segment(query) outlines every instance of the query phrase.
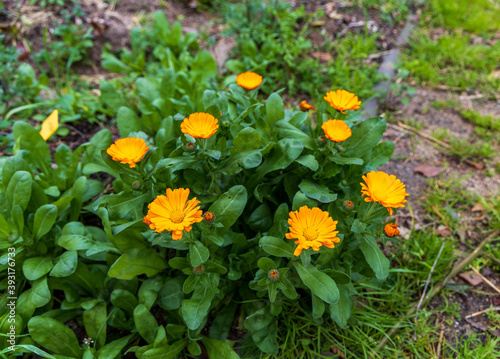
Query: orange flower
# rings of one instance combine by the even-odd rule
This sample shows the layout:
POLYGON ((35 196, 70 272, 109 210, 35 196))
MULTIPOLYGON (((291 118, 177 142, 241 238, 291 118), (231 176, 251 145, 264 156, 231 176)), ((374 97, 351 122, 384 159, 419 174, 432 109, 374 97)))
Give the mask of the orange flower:
POLYGON ((215 215, 211 212, 207 211, 203 214, 203 218, 205 222, 209 224, 214 222, 215 218, 215 215))
POLYGON ((339 120, 335 119, 334 120, 330 119, 329 121, 323 123, 321 128, 324 130, 325 136, 329 139, 334 142, 343 142, 353 134, 351 130, 344 121, 339 120))
POLYGON ((346 110, 355 110, 359 109, 362 102, 358 101, 358 97, 354 95, 354 94, 344 90, 339 90, 333 91, 328 92, 324 98, 330 105, 334 109, 344 114, 346 110))
POLYGON ((238 75, 236 78, 237 85, 238 85, 243 88, 248 90, 252 90, 260 86, 262 82, 263 77, 253 72, 248 71, 248 72, 243 73, 238 75))
POLYGON ((210 114, 201 112, 199 113, 193 113, 181 123, 181 131, 195 138, 202 138, 206 139, 212 136, 217 130, 219 128, 218 121, 215 117, 210 114))
POLYGON ((177 240, 182 239, 183 231, 190 232, 192 223, 202 222, 202 211, 197 206, 200 202, 195 198, 187 200, 190 190, 181 188, 172 190, 170 188, 166 190, 166 195, 160 195, 151 203, 148 206, 149 211, 142 221, 150 226, 150 228, 160 233, 166 230, 172 232, 172 239, 177 240))
POLYGON ((310 110, 315 108, 314 107, 313 105, 310 105, 306 102, 308 101, 302 100, 304 101, 301 101, 299 105, 301 110, 304 111, 310 110))
POLYGON ((119 139, 112 144, 105 152, 110 155, 114 161, 118 161, 124 164, 129 164, 130 168, 134 168, 139 161, 144 157, 149 148, 144 140, 138 138, 132 137, 127 138, 119 139))
POLYGON ((329 248, 334 248, 334 244, 341 241, 336 235, 339 231, 335 231, 337 222, 330 217, 328 212, 324 211, 316 207, 310 209, 305 205, 297 211, 290 212, 288 222, 290 226, 290 233, 285 234, 287 239, 298 239, 294 242, 297 246, 294 252, 294 256, 299 256, 303 249, 307 249, 311 248, 315 251, 319 251, 319 247, 323 245, 329 248))
POLYGON ((383 230, 385 235, 389 237, 394 237, 400 234, 400 230, 399 232, 397 224, 387 223, 384 228, 383 230))
POLYGON ((367 175, 362 177, 365 183, 361 183, 361 188, 362 196, 368 196, 363 199, 367 202, 376 202, 386 207, 391 215, 393 214, 393 208, 405 207, 403 203, 406 203, 405 197, 409 195, 405 192, 405 185, 393 175, 388 175, 387 173, 380 171, 370 171, 367 175))

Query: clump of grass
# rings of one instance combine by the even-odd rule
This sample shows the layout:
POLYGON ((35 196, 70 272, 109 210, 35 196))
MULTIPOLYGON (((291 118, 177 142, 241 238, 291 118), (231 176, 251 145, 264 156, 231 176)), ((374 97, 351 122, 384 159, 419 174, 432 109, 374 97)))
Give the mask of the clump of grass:
POLYGON ((500 118, 492 117, 494 116, 488 115, 483 116, 475 111, 471 111, 465 110, 460 113, 461 117, 475 125, 485 128, 491 129, 493 130, 500 131, 500 118))
POLYGON ((451 154, 458 157, 463 160, 468 159, 481 159, 492 158, 496 156, 496 149, 489 143, 479 140, 473 143, 471 143, 469 139, 463 138, 459 138, 454 136, 450 136, 449 140, 451 147, 451 154))
POLYGON ((433 25, 453 29, 463 29, 470 32, 481 34, 496 31, 500 29, 500 22, 493 19, 500 19, 500 5, 498 2, 486 0, 456 0, 452 1, 446 0, 431 0, 429 4, 428 14, 431 15, 430 20, 433 25))
POLYGON ((471 45, 471 36, 463 34, 447 34, 436 40, 432 39, 425 30, 418 30, 409 42, 411 48, 402 55, 402 66, 408 70, 413 78, 423 85, 444 85, 461 90, 473 88, 485 92, 494 93, 500 85, 500 79, 489 76, 498 64, 500 56, 500 41, 491 47, 483 44, 471 45))

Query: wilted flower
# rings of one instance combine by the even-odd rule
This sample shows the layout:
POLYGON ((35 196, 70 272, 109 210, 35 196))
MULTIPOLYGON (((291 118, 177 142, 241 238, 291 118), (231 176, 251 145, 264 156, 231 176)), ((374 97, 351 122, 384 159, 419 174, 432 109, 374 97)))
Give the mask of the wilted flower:
POLYGON ((362 102, 357 99, 359 98, 352 93, 345 90, 338 90, 336 91, 332 91, 328 92, 324 98, 330 105, 334 109, 344 114, 346 110, 355 110, 359 109, 362 102))
POLYGON ((362 188, 361 191, 363 196, 368 196, 363 199, 367 202, 376 202, 386 207, 391 215, 393 214, 393 208, 405 207, 403 203, 406 203, 405 197, 409 195, 405 192, 405 185, 393 175, 388 175, 387 173, 380 171, 372 171, 362 177, 365 183, 361 183, 362 188))
POLYGON ((238 75, 236 78, 237 85, 238 85, 243 88, 248 90, 252 90, 260 86, 262 82, 263 77, 253 72, 248 71, 248 72, 243 73, 238 75))
POLYGON ((334 142, 343 142, 353 134, 351 130, 344 121, 339 120, 335 119, 334 120, 330 119, 329 121, 323 123, 322 128, 325 133, 325 136, 329 139, 334 142))
POLYGON ((110 155, 114 161, 118 161, 124 164, 129 164, 130 168, 134 168, 139 161, 144 157, 149 148, 146 143, 143 139, 132 137, 127 138, 119 139, 112 144, 105 152, 110 155))
POLYGON ((385 235, 389 237, 394 237, 400 234, 400 230, 399 232, 398 227, 396 224, 388 223, 384 226, 384 228, 383 230, 385 235))
POLYGON ((301 110, 304 111, 310 110, 315 108, 314 107, 313 105, 310 105, 306 102, 308 101, 302 100, 304 101, 301 101, 299 105, 301 110))
POLYGON ((59 125, 58 120, 58 110, 54 110, 43 122, 41 128, 40 132, 39 132, 43 139, 46 141, 57 131, 59 125))
POLYGON ((189 118, 185 118, 181 124, 181 131, 195 138, 202 138, 206 139, 212 136, 217 130, 219 128, 218 121, 213 115, 206 113, 199 112, 201 113, 194 113, 189 116, 189 118))
POLYGON ((182 239, 183 231, 189 232, 193 223, 201 222, 203 220, 202 216, 202 212, 197 205, 201 202, 194 198, 188 201, 190 190, 181 188, 172 190, 170 188, 166 190, 166 195, 159 195, 153 202, 148 205, 149 210, 146 216, 144 217, 143 222, 149 225, 149 227, 159 233, 165 230, 172 232, 172 239, 177 240, 182 239))
POLYGON ((311 248, 315 251, 319 251, 319 247, 323 245, 329 248, 334 248, 334 244, 341 241, 336 235, 339 231, 335 231, 337 222, 330 217, 328 212, 323 211, 319 208, 315 207, 311 209, 304 205, 297 211, 290 212, 288 222, 290 226, 290 233, 285 234, 287 239, 298 239, 294 242, 297 246, 294 252, 294 256, 299 256, 303 249, 307 249, 311 248))

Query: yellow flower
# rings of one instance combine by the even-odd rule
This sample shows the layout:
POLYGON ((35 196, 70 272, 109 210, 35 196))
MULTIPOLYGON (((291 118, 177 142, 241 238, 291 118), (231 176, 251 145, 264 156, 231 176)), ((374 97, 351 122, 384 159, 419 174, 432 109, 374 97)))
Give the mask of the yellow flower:
POLYGON ((46 141, 57 131, 59 125, 58 120, 58 110, 54 110, 43 122, 41 128, 40 132, 39 132, 43 139, 46 141))
POLYGON ((380 171, 370 171, 367 175, 362 177, 366 184, 361 183, 361 188, 362 196, 368 196, 363 199, 367 202, 376 202, 386 207, 391 215, 393 214, 393 208, 404 207, 403 203, 406 203, 405 197, 409 195, 405 192, 405 185, 393 175, 388 175, 387 173, 380 171))
POLYGON ((321 127, 324 131, 326 137, 332 141, 337 142, 343 142, 352 135, 352 131, 345 122, 340 120, 334 119, 335 120, 330 119, 329 121, 323 123, 322 127, 321 127))
POLYGON ((332 91, 328 92, 324 98, 330 105, 330 106, 344 114, 346 110, 355 110, 359 109, 362 102, 358 101, 358 97, 351 93, 345 90, 338 90, 336 91, 332 91))
POLYGON ((400 234, 400 230, 399 232, 398 227, 396 224, 388 223, 384 226, 384 227, 383 231, 386 236, 390 237, 394 237, 400 234))
POLYGON ((260 86, 262 82, 263 77, 253 72, 248 71, 248 72, 243 73, 238 75, 236 78, 237 85, 238 85, 243 88, 248 90, 252 90, 260 86))
POLYGON ((199 113, 193 113, 181 123, 181 131, 195 138, 202 138, 206 139, 212 136, 217 130, 219 128, 218 121, 215 117, 210 114, 201 112, 199 113))
POLYGON ((309 109, 314 109, 314 106, 312 105, 310 105, 306 102, 308 101, 302 100, 304 101, 301 101, 299 105, 301 110, 304 111, 311 110, 309 109))
POLYGON ((193 223, 201 222, 203 220, 202 213, 199 206, 196 206, 201 202, 194 198, 188 201, 190 190, 181 188, 179 189, 166 189, 166 195, 160 195, 151 203, 148 206, 149 211, 142 221, 150 226, 150 228, 160 233, 166 230, 172 232, 172 239, 177 240, 181 239, 184 231, 189 232, 193 223))
POLYGON ((311 248, 315 251, 319 251, 319 247, 323 245, 329 248, 334 248, 334 244, 341 241, 336 235, 339 231, 335 231, 337 222, 330 217, 328 212, 324 211, 316 207, 310 209, 305 205, 297 211, 290 212, 288 222, 290 226, 290 233, 285 234, 287 239, 298 239, 294 242, 297 246, 294 252, 294 256, 299 256, 303 249, 307 249, 311 248))
POLYGON ((139 138, 131 137, 119 139, 112 144, 105 152, 110 155, 114 161, 118 161, 124 164, 129 164, 130 168, 134 168, 139 161, 144 157, 149 148, 144 140, 139 138))

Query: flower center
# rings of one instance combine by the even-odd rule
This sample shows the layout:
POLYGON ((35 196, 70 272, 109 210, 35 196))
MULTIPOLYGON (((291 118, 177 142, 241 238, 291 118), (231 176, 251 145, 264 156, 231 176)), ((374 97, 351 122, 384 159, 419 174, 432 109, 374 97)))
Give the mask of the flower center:
POLYGON ((170 216, 170 220, 174 223, 181 223, 184 219, 185 216, 183 212, 181 211, 173 211, 170 216))
POLYGON ((313 241, 318 238, 318 233, 316 230, 308 228, 306 228, 303 233, 303 235, 307 241, 313 241))

